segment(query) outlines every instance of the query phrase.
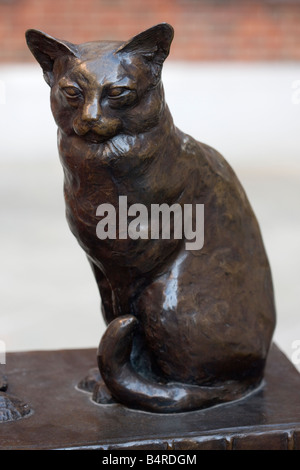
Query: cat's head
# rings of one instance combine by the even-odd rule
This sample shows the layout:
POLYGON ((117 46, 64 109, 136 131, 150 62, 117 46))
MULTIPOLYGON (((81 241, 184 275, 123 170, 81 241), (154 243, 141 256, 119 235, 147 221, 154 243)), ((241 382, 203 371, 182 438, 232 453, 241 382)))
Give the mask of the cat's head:
POLYGON ((78 45, 54 38, 36 30, 27 30, 26 35, 27 45, 43 69, 45 79, 51 88, 51 107, 57 125, 68 135, 76 134, 93 143, 105 142, 120 133, 132 135, 145 132, 153 127, 158 123, 164 107, 164 100, 161 82, 161 72, 163 63, 168 55, 173 36, 173 27, 163 22, 139 34, 126 42, 116 41, 102 41, 85 43, 78 45))

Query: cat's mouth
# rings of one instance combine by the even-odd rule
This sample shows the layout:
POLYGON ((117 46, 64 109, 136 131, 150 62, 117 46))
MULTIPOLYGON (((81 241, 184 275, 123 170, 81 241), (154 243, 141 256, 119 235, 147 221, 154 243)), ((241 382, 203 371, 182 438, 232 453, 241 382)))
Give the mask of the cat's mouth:
POLYGON ((109 136, 106 136, 100 135, 92 131, 89 131, 82 137, 89 142, 96 144, 100 144, 106 142, 109 138, 109 136))
POLYGON ((80 121, 79 122, 75 121, 73 124, 73 130, 84 140, 91 143, 96 144, 102 144, 108 141, 116 135, 120 128, 120 122, 118 121, 114 124, 109 121, 108 124, 105 120, 98 122, 87 123, 80 121))

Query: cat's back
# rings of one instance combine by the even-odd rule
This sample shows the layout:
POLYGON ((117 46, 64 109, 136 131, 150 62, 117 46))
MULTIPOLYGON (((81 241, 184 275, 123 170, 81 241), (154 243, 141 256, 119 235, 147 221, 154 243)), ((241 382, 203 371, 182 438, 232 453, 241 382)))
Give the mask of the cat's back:
MULTIPOLYGON (((235 231, 239 231, 246 226, 248 231, 256 233, 255 237, 261 237, 260 230, 254 213, 245 191, 237 176, 225 158, 214 148, 204 143, 197 141, 190 136, 179 131, 177 131, 181 141, 181 158, 186 166, 189 167, 188 178, 185 184, 186 186, 187 196, 193 204, 201 203, 205 205, 206 220, 211 226, 218 227, 225 234, 228 229, 231 232, 231 236, 234 236, 235 231)), ((213 238, 217 240, 216 232, 213 238)))

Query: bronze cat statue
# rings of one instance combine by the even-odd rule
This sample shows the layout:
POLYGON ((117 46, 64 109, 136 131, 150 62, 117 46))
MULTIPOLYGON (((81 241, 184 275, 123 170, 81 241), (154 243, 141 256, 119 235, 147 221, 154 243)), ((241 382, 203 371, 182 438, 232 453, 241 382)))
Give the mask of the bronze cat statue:
MULTIPOLYGON (((164 97, 161 72, 173 38, 173 28, 164 22, 147 30, 126 41, 104 41, 76 44, 54 38, 36 30, 26 31, 27 44, 43 70, 45 79, 51 89, 51 108, 58 127, 58 148, 64 172, 64 189, 67 219, 71 230, 86 253, 100 291, 103 313, 107 326, 98 350, 98 362, 101 378, 94 394, 98 402, 115 401, 129 407, 147 411, 169 413, 199 409, 241 398, 260 386, 275 324, 275 312, 271 273, 257 221, 242 187, 230 166, 217 151, 185 134, 175 127, 164 97), (150 210, 152 204, 205 205, 204 244, 201 249, 187 249, 185 238, 141 237, 118 236, 100 240, 95 233, 99 218, 96 210, 101 203, 109 204, 118 210, 119 196, 126 196, 128 205, 141 204, 150 210)), ((188 93, 198 84, 188 83, 181 93, 188 93)), ((175 230, 173 221, 171 235, 175 230)))

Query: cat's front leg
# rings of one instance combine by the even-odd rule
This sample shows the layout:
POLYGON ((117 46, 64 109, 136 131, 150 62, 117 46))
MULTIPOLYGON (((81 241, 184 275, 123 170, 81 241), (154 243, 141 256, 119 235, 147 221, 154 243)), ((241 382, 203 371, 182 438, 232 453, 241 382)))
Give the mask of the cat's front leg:
MULTIPOLYGON (((93 399, 96 403, 106 404, 114 402, 114 401, 102 378, 98 366, 90 369, 85 377, 81 379, 77 386, 78 389, 85 392, 92 393, 93 399)), ((109 323, 113 319, 115 315, 113 307, 113 293, 110 285, 107 279, 103 273, 90 257, 88 257, 99 291, 101 299, 101 308, 105 323, 109 323)))

